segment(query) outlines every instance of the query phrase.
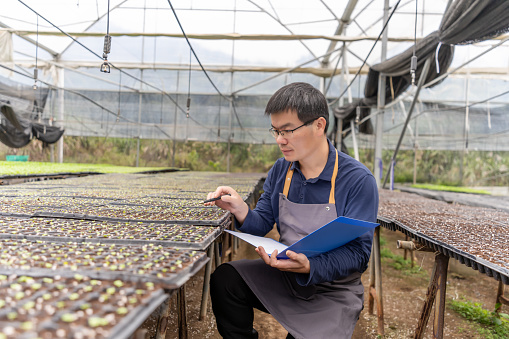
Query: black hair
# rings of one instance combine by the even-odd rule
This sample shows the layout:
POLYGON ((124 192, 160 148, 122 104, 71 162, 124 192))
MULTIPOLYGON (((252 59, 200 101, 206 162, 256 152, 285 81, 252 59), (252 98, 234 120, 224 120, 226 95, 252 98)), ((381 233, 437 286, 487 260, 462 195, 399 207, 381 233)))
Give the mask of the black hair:
POLYGON ((329 111, 327 101, 323 94, 317 89, 308 83, 300 82, 295 82, 285 86, 276 91, 269 100, 265 110, 265 114, 268 115, 284 112, 291 110, 296 111, 299 119, 303 122, 306 122, 321 117, 325 118, 326 122, 325 129, 325 135, 329 124, 329 111))

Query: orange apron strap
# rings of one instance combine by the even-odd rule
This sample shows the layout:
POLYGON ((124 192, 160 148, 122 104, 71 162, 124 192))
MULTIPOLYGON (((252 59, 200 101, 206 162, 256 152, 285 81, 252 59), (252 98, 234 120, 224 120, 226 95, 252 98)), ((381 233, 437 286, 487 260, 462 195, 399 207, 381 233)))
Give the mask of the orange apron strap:
POLYGON ((335 183, 337 175, 338 169, 338 152, 336 149, 336 156, 334 168, 333 173, 331 180, 331 189, 329 199, 329 203, 331 204, 335 204, 335 183))
POLYGON ((289 191, 290 185, 293 175, 294 171, 291 169, 292 167, 293 162, 291 162, 289 167, 287 173, 285 181, 283 193, 286 196, 284 197, 288 197, 288 193, 289 191))

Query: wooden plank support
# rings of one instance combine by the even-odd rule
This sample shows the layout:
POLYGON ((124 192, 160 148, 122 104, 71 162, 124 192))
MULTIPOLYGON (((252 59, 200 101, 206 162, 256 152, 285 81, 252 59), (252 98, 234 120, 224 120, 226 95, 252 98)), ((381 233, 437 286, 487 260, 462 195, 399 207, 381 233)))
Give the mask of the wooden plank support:
POLYGON ((157 329, 155 338, 158 339, 163 339, 166 337, 166 333, 168 325, 168 319, 170 311, 171 305, 171 298, 169 297, 159 306, 158 311, 158 316, 156 329, 157 329))
POLYGON ((207 307, 210 285, 210 277, 212 269, 212 265, 214 257, 214 248, 215 246, 213 242, 208 249, 207 254, 210 260, 207 262, 204 275, 204 279, 202 291, 201 305, 200 308, 199 320, 203 320, 205 318, 207 311, 207 307))
POLYGON ((423 306, 414 338, 417 339, 422 339, 435 301, 438 300, 435 310, 433 336, 435 338, 443 338, 445 303, 447 272, 449 259, 450 258, 438 252, 435 256, 435 260, 427 292, 426 299, 423 306))
MULTIPOLYGON (((158 308, 156 311, 157 313, 157 321, 155 339, 163 339, 166 337, 166 333, 168 326, 168 320, 171 310, 171 300, 173 296, 177 290, 171 290, 167 291, 168 297, 158 308)), ((138 333, 141 337, 141 338, 145 338, 145 336, 138 333)), ((142 333, 142 329, 138 329, 139 332, 142 333)), ((129 339, 135 339, 138 337, 134 337, 129 339)))
POLYGON ((377 307, 378 329, 378 334, 384 336, 384 328, 383 305, 382 282, 381 254, 380 256, 380 231, 381 227, 379 225, 375 230, 375 238, 374 242, 375 254, 375 279, 376 299, 377 307))
POLYGON ((384 334, 383 300, 382 287, 381 257, 380 252, 380 226, 375 228, 372 248, 370 268, 370 281, 368 301, 368 306, 369 314, 373 315, 374 303, 376 300, 377 312, 378 334, 383 336, 384 334))
POLYGON ((503 305, 509 306, 509 298, 505 297, 504 294, 505 290, 505 286, 502 281, 499 281, 498 289, 497 291, 496 304, 495 311, 498 313, 500 313, 503 305))
POLYGON ((186 303, 185 288, 185 284, 180 287, 177 293, 178 315, 178 335, 179 339, 189 339, 188 332, 187 320, 186 311, 186 303))
MULTIPOLYGON (((404 250, 404 260, 406 261, 408 257, 408 253, 410 255, 411 267, 412 269, 415 265, 416 259, 415 252, 416 248, 410 249, 406 247, 402 247, 404 250)), ((405 242, 410 242, 409 240, 409 236, 407 235, 405 235, 405 242)))
POLYGON ((370 267, 369 276, 369 280, 370 284, 369 285, 368 306, 368 311, 370 315, 374 315, 374 301, 376 297, 375 282, 375 275, 374 254, 374 245, 372 248, 369 269, 370 267))
POLYGON ((435 259, 438 263, 437 267, 438 275, 438 279, 437 283, 438 287, 435 308, 434 319, 433 334, 433 338, 443 339, 444 322, 445 308, 446 299, 447 277, 448 265, 449 261, 449 257, 442 254, 438 254, 435 259))

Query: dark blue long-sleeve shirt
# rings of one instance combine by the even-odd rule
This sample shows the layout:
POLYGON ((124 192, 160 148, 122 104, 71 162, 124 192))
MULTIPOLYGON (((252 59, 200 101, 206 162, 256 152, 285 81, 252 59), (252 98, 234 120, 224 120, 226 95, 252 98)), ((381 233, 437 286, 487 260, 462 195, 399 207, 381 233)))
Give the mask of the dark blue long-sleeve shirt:
MULTIPOLYGON (((371 222, 376 222, 378 206, 378 192, 376 182, 371 172, 361 163, 343 153, 339 152, 338 167, 335 190, 335 203, 338 216, 343 216, 371 222)), ((361 272, 365 271, 369 261, 373 236, 373 230, 343 246, 318 256, 310 258, 310 274, 296 274, 298 283, 304 286, 331 281, 348 276, 356 271, 361 272)), ((283 192, 284 183, 289 164, 284 158, 279 158, 269 172, 264 185, 264 192, 261 196, 254 210, 250 210, 243 224, 239 229, 246 233, 263 236, 271 231, 275 221, 279 232, 279 193, 283 192)), ((298 163, 294 163, 294 173, 287 198, 294 203, 307 204, 315 204, 328 203, 335 158, 335 148, 329 140, 329 155, 325 168, 318 177, 306 180, 299 168, 298 163)))

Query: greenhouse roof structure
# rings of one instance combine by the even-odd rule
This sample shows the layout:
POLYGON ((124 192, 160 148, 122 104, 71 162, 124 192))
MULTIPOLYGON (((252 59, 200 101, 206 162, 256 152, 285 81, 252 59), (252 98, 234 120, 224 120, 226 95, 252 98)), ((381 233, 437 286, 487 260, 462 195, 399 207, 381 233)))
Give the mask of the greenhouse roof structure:
MULTIPOLYGON (((384 147, 395 148, 417 90, 417 81, 392 97, 382 111, 375 103, 365 115, 341 115, 341 108, 364 97, 368 75, 373 66, 413 49, 445 25, 444 15, 451 6, 468 10, 448 16, 449 22, 464 23, 467 31, 481 25, 476 20, 483 17, 493 23, 509 8, 504 0, 477 1, 471 0, 350 0, 346 1, 312 0, 303 1, 259 0, 180 1, 174 0, 47 0, 4 0, 1 6, 0 27, 0 84, 9 89, 18 89, 18 96, 1 92, 0 100, 8 101, 14 110, 29 120, 65 129, 65 135, 73 135, 257 143, 274 143, 267 130, 270 124, 264 113, 265 104, 272 93, 286 83, 305 80, 321 90, 330 101, 333 134, 343 118, 341 136, 348 147, 354 140, 362 147, 373 147, 374 141, 370 129, 360 126, 383 111, 384 147), (105 43, 105 35, 111 36, 111 44, 105 43), (20 93, 32 93, 29 99, 20 93)), ((509 38, 506 21, 483 36, 456 42, 440 41, 429 63, 436 74, 439 52, 451 48, 451 58, 438 77, 423 83, 411 123, 407 127, 402 147, 413 148, 417 138, 421 148, 460 149, 465 147, 465 133, 469 147, 477 149, 509 150, 507 107, 509 103, 509 38)), ((419 59, 417 76, 422 69, 426 58, 419 59)), ((34 128, 31 133, 43 134, 34 128)))

